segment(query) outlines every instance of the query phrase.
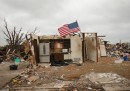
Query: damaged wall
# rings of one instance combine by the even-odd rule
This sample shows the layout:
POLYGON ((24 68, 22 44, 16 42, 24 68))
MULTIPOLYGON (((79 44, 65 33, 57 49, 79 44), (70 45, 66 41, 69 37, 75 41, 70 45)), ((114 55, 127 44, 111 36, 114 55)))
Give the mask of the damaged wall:
POLYGON ((103 56, 107 56, 106 51, 105 45, 100 45, 100 55, 103 56))
POLYGON ((68 59, 72 59, 73 63, 74 62, 82 63, 83 61, 83 52, 84 54, 84 58, 85 60, 90 59, 88 60, 96 61, 97 63, 98 59, 98 55, 97 51, 98 53, 97 40, 97 33, 91 33, 91 34, 87 36, 85 34, 85 38, 83 39, 82 40, 80 36, 79 38, 79 35, 70 36, 70 37, 66 39, 70 39, 70 46, 69 50, 68 48, 69 52, 68 54, 64 54, 64 58, 65 60, 68 59), (84 40, 84 43, 81 41, 84 40), (84 49, 83 47, 84 45, 84 49))
POLYGON ((37 44, 39 47, 39 40, 38 35, 32 34, 31 37, 32 35, 32 40, 36 39, 37 40, 37 44))
POLYGON ((107 56, 106 52, 106 48, 104 42, 105 41, 100 39, 100 52, 101 54, 99 55, 103 56, 107 56))
POLYGON ((98 61, 97 56, 98 56, 97 51, 97 41, 96 34, 94 33, 90 36, 86 36, 85 39, 86 48, 87 54, 87 59, 97 62, 98 61))
POLYGON ((73 36, 71 36, 71 59, 76 62, 82 62, 83 61, 82 58, 82 42, 81 38, 77 35, 73 36))
POLYGON ((33 50, 32 48, 35 60, 35 63, 39 63, 40 62, 39 55, 39 37, 37 35, 33 34, 31 34, 33 46, 32 45, 33 50))
POLYGON ((106 48, 104 42, 105 41, 101 38, 98 38, 98 57, 100 57, 107 56, 106 52, 106 48))

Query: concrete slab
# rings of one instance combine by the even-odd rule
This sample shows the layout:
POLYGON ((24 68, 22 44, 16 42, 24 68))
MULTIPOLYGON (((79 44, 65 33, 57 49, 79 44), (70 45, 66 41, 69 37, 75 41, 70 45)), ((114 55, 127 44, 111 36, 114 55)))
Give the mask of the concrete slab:
POLYGON ((86 78, 88 78, 92 83, 96 83, 96 82, 101 84, 103 87, 105 91, 113 91, 121 90, 125 91, 123 90, 127 91, 125 90, 130 90, 130 80, 126 79, 127 78, 122 77, 119 75, 115 73, 92 73, 88 75, 87 73, 86 78))

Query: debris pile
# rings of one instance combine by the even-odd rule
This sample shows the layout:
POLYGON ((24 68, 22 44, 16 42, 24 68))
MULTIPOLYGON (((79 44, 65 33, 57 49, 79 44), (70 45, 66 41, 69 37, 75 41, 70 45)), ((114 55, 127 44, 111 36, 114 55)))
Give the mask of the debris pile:
POLYGON ((75 91, 89 91, 104 91, 107 89, 112 89, 114 85, 115 86, 114 90, 117 89, 123 89, 125 90, 130 89, 130 81, 122 77, 121 77, 115 73, 114 72, 114 70, 121 69, 121 70, 125 69, 125 72, 122 72, 122 74, 126 74, 127 73, 126 71, 130 72, 129 71, 129 69, 126 69, 126 65, 128 68, 129 64, 129 63, 127 64, 126 62, 121 64, 114 64, 112 65, 113 61, 110 65, 109 61, 107 61, 105 62, 109 64, 105 64, 104 60, 102 61, 104 63, 99 62, 98 64, 96 63, 84 63, 83 65, 79 66, 78 66, 75 64, 71 64, 67 66, 50 66, 50 64, 40 64, 37 66, 32 67, 34 68, 29 68, 18 76, 10 81, 10 83, 4 88, 7 89, 11 89, 11 91, 14 91, 14 89, 18 89, 15 91, 20 91, 21 89, 24 91, 30 91, 34 90, 39 91, 50 91, 48 90, 55 91, 75 91), (113 72, 114 73, 104 73, 104 69, 106 69, 110 72, 108 69, 111 69, 113 72), (102 70, 102 73, 99 73, 99 68, 100 69, 102 70), (105 66, 102 66, 103 63, 105 66), (114 69, 113 71, 112 68, 114 67, 114 69), (109 67, 111 66, 113 67, 111 68, 109 67), (122 69, 120 68, 124 68, 122 69), (97 71, 98 73, 96 73, 97 71), (92 69, 94 70, 91 70, 92 69))
POLYGON ((100 83, 96 83, 91 81, 90 79, 85 77, 85 75, 81 75, 79 79, 74 81, 72 82, 74 83, 69 84, 69 85, 64 87, 65 89, 65 91, 90 91, 88 90, 93 91, 105 91, 100 83))
POLYGON ((108 56, 120 58, 124 60, 125 61, 130 61, 130 43, 116 43, 115 45, 109 44, 106 45, 107 54, 108 56))
POLYGON ((38 88, 47 89, 53 89, 53 90, 55 89, 65 91, 83 91, 92 90, 101 91, 105 91, 100 83, 98 83, 91 81, 91 78, 87 78, 86 75, 82 75, 78 80, 77 78, 72 80, 66 79, 67 80, 61 79, 60 79, 61 77, 57 75, 57 74, 50 71, 49 73, 49 70, 47 74, 47 72, 40 72, 40 73, 35 70, 29 70, 25 72, 24 72, 15 78, 13 79, 12 80, 8 85, 7 87, 6 85, 6 89, 8 87, 10 89, 15 89, 19 87, 20 87, 20 90, 22 86, 23 87, 26 89, 30 87, 34 86, 34 89, 40 89, 38 88))
POLYGON ((27 87, 31 86, 35 84, 36 85, 40 85, 46 83, 46 84, 49 83, 53 82, 59 77, 51 70, 50 69, 50 68, 43 67, 39 66, 35 66, 37 67, 29 68, 25 71, 23 72, 19 75, 10 81, 10 82, 7 87, 12 88, 19 87, 19 86, 23 87, 27 87), (46 71, 43 70, 48 70, 46 71))
POLYGON ((17 69, 19 65, 22 61, 28 61, 29 63, 28 67, 32 67, 35 63, 34 61, 35 59, 33 54, 33 50, 31 49, 31 45, 29 41, 25 40, 27 41, 23 41, 23 44, 19 45, 19 50, 15 50, 14 48, 14 50, 10 49, 8 49, 8 46, 5 46, 3 49, 1 46, 0 51, 0 63, 3 63, 8 62, 12 64, 9 66, 10 70, 17 70, 17 69))
POLYGON ((5 51, 6 51, 5 47, 0 47, 0 63, 2 63, 4 58, 5 53, 6 55, 5 51))
POLYGON ((10 87, 22 86, 26 86, 29 85, 34 82, 40 77, 38 76, 37 75, 33 70, 28 70, 30 69, 27 70, 23 72, 19 75, 13 79, 11 81, 8 85, 10 87))

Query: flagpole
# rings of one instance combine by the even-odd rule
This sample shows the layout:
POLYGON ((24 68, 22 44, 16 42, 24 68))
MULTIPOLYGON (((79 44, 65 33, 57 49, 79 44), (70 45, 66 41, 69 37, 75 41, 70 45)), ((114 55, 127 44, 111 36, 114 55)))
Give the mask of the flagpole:
MULTIPOLYGON (((80 32, 79 34, 83 42, 83 38, 82 33, 80 27, 79 28, 80 32)), ((77 21, 76 19, 76 21, 78 25, 79 26, 79 25, 77 21)))

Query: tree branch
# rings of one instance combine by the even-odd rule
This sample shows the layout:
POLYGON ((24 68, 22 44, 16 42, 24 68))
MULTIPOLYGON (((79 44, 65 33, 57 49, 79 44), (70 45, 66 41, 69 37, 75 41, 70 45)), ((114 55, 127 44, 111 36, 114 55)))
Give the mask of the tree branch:
POLYGON ((12 42, 10 32, 9 32, 7 23, 5 19, 4 18, 5 28, 8 34, 11 45, 12 45, 12 42))

